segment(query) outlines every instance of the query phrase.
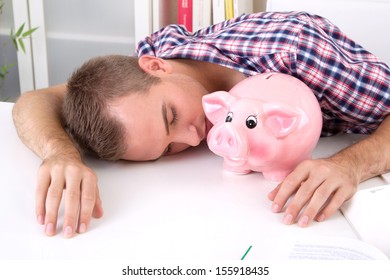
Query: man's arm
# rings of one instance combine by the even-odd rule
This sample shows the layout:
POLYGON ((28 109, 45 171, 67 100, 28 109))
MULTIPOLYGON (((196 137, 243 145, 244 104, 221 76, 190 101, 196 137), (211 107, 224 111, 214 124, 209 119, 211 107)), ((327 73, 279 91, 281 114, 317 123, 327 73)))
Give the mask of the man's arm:
POLYGON ((279 185, 269 194, 269 198, 273 201, 272 210, 279 213, 286 206, 283 222, 287 224, 293 224, 298 218, 298 225, 305 228, 312 220, 323 221, 332 215, 343 203, 354 195, 357 189, 359 183, 375 176, 388 172, 390 169, 390 117, 389 115, 372 135, 326 159, 309 160, 303 162, 279 185), (287 200, 295 194, 291 202, 286 205, 287 200))
POLYGON ((101 217, 103 213, 102 207, 98 191, 97 178, 94 172, 83 164, 80 153, 61 125, 61 108, 66 91, 66 84, 26 93, 21 96, 16 103, 13 110, 13 119, 19 136, 25 145, 37 154, 43 161, 39 169, 36 191, 36 213, 38 222, 45 225, 45 233, 50 236, 56 233, 58 211, 64 189, 66 189, 64 198, 65 208, 63 231, 65 237, 72 237, 77 229, 81 234, 87 230, 92 214, 96 217, 101 217))

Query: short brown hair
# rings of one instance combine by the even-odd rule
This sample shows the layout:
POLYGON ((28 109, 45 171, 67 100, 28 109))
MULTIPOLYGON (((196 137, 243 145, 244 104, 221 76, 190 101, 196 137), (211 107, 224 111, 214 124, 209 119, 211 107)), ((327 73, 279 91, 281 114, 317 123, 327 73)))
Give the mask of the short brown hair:
POLYGON ((64 128, 77 144, 81 150, 88 153, 103 159, 112 160, 117 160, 121 158, 126 151, 126 144, 124 140, 125 129, 121 123, 109 114, 107 108, 108 102, 125 95, 136 92, 140 93, 148 91, 153 84, 158 83, 160 79, 150 75, 143 71, 138 65, 138 58, 129 56, 119 55, 108 55, 90 59, 72 74, 67 83, 67 92, 63 103, 62 114, 64 128))

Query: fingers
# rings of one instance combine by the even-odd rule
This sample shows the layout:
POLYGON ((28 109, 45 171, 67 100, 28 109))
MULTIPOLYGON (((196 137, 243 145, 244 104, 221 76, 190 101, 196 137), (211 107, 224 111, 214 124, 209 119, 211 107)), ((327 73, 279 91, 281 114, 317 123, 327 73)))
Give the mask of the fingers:
POLYGON ((43 165, 40 169, 38 175, 38 184, 36 190, 36 212, 38 223, 45 225, 45 234, 49 236, 55 235, 56 231, 57 219, 58 211, 62 196, 64 181, 62 177, 57 177, 55 171, 53 176, 50 176, 49 170, 43 165))
POLYGON ((93 212, 96 204, 99 203, 101 208, 101 203, 98 191, 97 184, 97 179, 95 175, 89 174, 84 177, 81 186, 81 199, 79 216, 79 220, 78 233, 85 233, 88 229, 93 212))
MULTIPOLYGON (((296 199, 294 199, 290 205, 286 210, 286 214, 290 214, 295 222, 300 212, 303 211, 298 221, 298 225, 301 227, 307 227, 309 224, 323 207, 331 198, 334 191, 334 186, 328 182, 325 182, 319 185, 312 182, 304 184, 298 192, 297 191, 296 199), (301 210, 304 209, 304 211, 301 210)), ((323 220, 323 216, 321 219, 323 220)))
POLYGON ((308 176, 307 170, 304 163, 297 166, 297 168, 286 177, 284 181, 277 186, 274 190, 270 192, 268 196, 271 201, 273 201, 272 210, 273 212, 277 213, 281 211, 288 200, 300 187, 302 182, 306 180, 308 176))
POLYGON ((352 185, 351 189, 353 189, 353 191, 348 193, 346 188, 339 188, 333 196, 332 198, 318 214, 315 218, 318 222, 324 221, 326 219, 334 214, 341 206, 344 202, 350 199, 356 190, 352 185))
MULTIPOLYGON (((283 221, 286 224, 291 224, 296 221, 299 214, 304 208, 307 203, 310 208, 313 212, 318 211, 327 200, 333 191, 332 188, 325 183, 325 177, 321 176, 310 176, 304 182, 298 183, 299 185, 295 195, 290 204, 286 209, 283 221)), ((313 217, 312 217, 305 211, 300 218, 298 222, 299 226, 303 227, 307 226, 313 217)))
POLYGON ((323 221, 335 213, 344 202, 351 197, 356 190, 357 182, 345 175, 347 173, 339 169, 339 166, 333 166, 330 161, 321 161, 306 161, 301 164, 280 184, 272 191, 268 195, 269 199, 273 201, 272 211, 277 213, 282 211, 285 207, 285 213, 283 219, 283 223, 288 224, 292 224, 297 221, 299 227, 307 227, 314 219, 318 221, 323 221))
POLYGON ((94 218, 100 218, 102 217, 104 212, 103 210, 102 203, 99 192, 99 189, 97 188, 96 196, 96 200, 95 205, 93 210, 93 214, 92 214, 94 218))
POLYGON ((50 176, 47 171, 46 168, 41 167, 39 170, 38 175, 38 179, 35 194, 36 215, 38 223, 42 225, 46 224, 45 223, 45 218, 46 210, 45 212, 46 207, 45 206, 48 189, 48 185, 49 186, 51 181, 50 176))
POLYGON ((64 210, 63 235, 67 238, 73 237, 76 231, 83 233, 87 231, 92 216, 99 218, 103 215, 103 211, 97 184, 97 178, 94 172, 82 164, 69 163, 60 165, 48 162, 43 162, 38 174, 38 184, 36 190, 36 213, 38 223, 45 225, 45 235, 52 236, 56 234, 59 207, 62 199, 64 203, 64 210))
POLYGON ((73 176, 71 177, 67 176, 68 178, 66 182, 65 199, 64 198, 65 204, 65 208, 63 228, 63 233, 64 237, 69 238, 73 237, 74 233, 75 233, 75 229, 77 222, 80 205, 80 197, 81 193, 80 184, 81 178, 78 176, 73 176))
POLYGON ((101 217, 103 212, 99 195, 97 184, 97 177, 92 171, 88 170, 79 178, 68 176, 66 177, 73 178, 68 181, 66 189, 65 209, 63 231, 63 235, 67 238, 73 237, 77 229, 78 233, 84 233, 87 231, 95 208, 97 207, 98 217, 101 217))

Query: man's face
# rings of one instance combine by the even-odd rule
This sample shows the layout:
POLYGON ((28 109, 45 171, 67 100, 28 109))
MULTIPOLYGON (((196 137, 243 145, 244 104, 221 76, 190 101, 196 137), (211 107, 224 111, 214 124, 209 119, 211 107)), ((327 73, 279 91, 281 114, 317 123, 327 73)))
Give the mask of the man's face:
POLYGON ((122 159, 138 161, 154 160, 164 155, 174 154, 184 150, 191 146, 197 146, 205 138, 210 126, 203 111, 201 100, 202 96, 208 92, 199 83, 187 76, 177 74, 165 79, 160 83, 151 87, 149 93, 132 93, 126 96, 119 98, 111 104, 109 109, 112 115, 120 120, 126 129, 125 136, 127 144, 127 151, 122 159))

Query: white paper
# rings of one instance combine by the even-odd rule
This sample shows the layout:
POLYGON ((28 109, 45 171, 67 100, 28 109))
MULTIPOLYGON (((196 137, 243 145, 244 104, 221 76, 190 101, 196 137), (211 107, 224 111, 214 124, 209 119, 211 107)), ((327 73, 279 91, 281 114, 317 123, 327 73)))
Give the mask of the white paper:
POLYGON ((382 251, 390 258, 390 221, 389 217, 390 211, 390 184, 378 187, 365 189, 357 192, 351 200, 347 202, 341 207, 341 211, 354 229, 361 240, 378 248, 382 251))
MULTIPOLYGON (((311 236, 301 235, 299 236, 284 236, 275 250, 273 258, 279 260, 386 260, 389 258, 386 255, 375 247, 368 244, 357 239, 328 236, 311 236)), ((262 249, 254 244, 251 249, 245 257, 245 259, 257 259, 257 251, 262 249)))

